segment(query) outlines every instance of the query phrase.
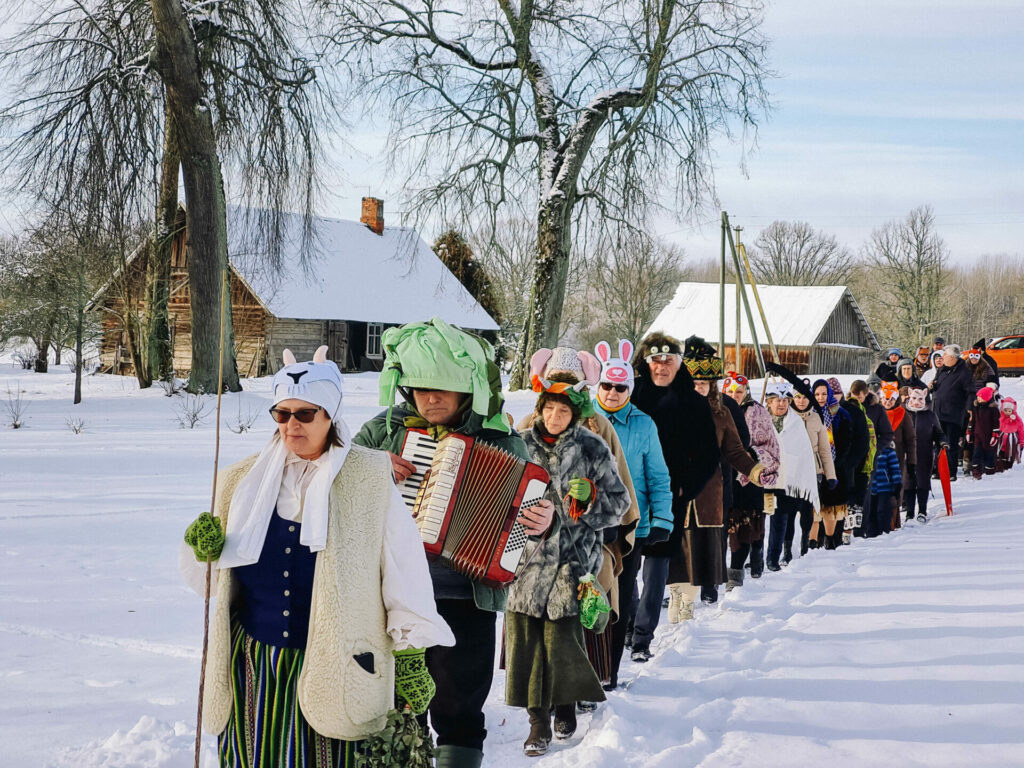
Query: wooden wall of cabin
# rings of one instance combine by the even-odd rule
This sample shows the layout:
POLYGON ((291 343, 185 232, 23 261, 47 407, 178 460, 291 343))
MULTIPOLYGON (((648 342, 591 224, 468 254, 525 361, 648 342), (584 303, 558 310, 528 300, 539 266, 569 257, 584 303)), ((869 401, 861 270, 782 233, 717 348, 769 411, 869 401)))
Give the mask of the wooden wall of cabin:
MULTIPOLYGON (((742 368, 737 368, 735 364, 735 345, 728 345, 725 351, 725 371, 738 371, 749 378, 760 378, 762 375, 753 345, 743 344, 741 348, 741 354, 742 368)), ((806 374, 809 369, 810 355, 808 348, 797 348, 779 347, 778 351, 782 364, 796 373, 802 375, 806 374)), ((765 344, 762 348, 762 354, 765 361, 772 360, 771 349, 765 344)))
POLYGON ((327 321, 281 318, 272 317, 268 318, 266 330, 267 360, 267 373, 274 373, 283 366, 282 356, 284 349, 290 349, 299 361, 310 360, 318 347, 329 342, 327 321))
POLYGON ((857 374, 866 377, 874 368, 874 354, 872 350, 864 348, 856 348, 816 346, 811 349, 810 359, 812 371, 817 374, 857 374))

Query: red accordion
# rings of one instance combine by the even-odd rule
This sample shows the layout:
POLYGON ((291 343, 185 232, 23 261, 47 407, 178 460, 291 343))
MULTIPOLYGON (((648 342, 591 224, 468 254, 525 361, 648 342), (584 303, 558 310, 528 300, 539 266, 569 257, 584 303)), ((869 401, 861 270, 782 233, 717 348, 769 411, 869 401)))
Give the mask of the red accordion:
POLYGON ((543 468, 481 441, 453 433, 436 442, 423 430, 409 429, 403 447, 401 456, 417 466, 417 472, 399 486, 402 496, 412 509, 428 555, 471 579, 493 587, 502 587, 513 580, 527 543, 526 531, 516 520, 521 509, 536 504, 543 496, 550 478, 543 468))

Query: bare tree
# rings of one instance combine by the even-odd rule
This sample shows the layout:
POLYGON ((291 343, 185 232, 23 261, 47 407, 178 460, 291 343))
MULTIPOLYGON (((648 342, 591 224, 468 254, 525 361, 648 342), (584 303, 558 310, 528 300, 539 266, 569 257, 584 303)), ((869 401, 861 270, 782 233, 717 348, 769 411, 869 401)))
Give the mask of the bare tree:
MULTIPOLYGON (((320 154, 316 127, 329 126, 336 113, 332 101, 323 97, 315 66, 306 54, 307 21, 300 5, 289 0, 223 0, 213 5, 172 0, 97 0, 47 7, 40 18, 4 46, 0 61, 22 75, 17 99, 0 111, 0 126, 9 128, 16 138, 3 152, 15 170, 7 184, 46 199, 57 210, 69 210, 76 191, 93 179, 106 179, 114 193, 104 197, 102 216, 131 224, 152 218, 152 207, 159 194, 149 298, 158 315, 144 327, 149 339, 129 344, 140 384, 148 385, 151 372, 167 375, 166 349, 153 336, 165 336, 166 256, 176 204, 179 164, 183 173, 188 204, 193 354, 191 389, 204 392, 217 386, 220 290, 228 253, 222 159, 248 207, 244 221, 259 251, 272 266, 279 267, 285 235, 283 214, 298 204, 304 209, 303 258, 312 250, 312 210, 317 191, 316 172, 320 154)), ((226 387, 237 389, 230 313, 225 318, 226 387)))
POLYGON ((835 236, 815 229, 806 222, 775 221, 759 233, 752 248, 747 247, 752 270, 758 282, 774 285, 806 286, 823 285, 847 285, 857 268, 857 261, 850 249, 839 243, 835 236))
POLYGON ((1024 324, 1024 256, 985 255, 972 264, 955 267, 951 271, 948 290, 944 303, 950 310, 950 321, 935 329, 950 339, 965 344, 972 344, 978 340, 1019 333, 1024 324))
POLYGON ((588 349, 601 339, 614 341, 624 337, 637 344, 658 314, 672 297, 682 277, 684 253, 682 249, 646 235, 625 231, 620 238, 606 240, 598 247, 594 261, 589 270, 590 296, 595 310, 589 328, 579 336, 581 343, 588 349))
POLYGON ((949 319, 950 309, 943 296, 948 277, 949 249, 935 228, 934 215, 930 206, 921 206, 911 211, 903 221, 890 221, 873 232, 865 248, 865 258, 871 269, 872 298, 877 307, 871 314, 878 319, 877 324, 884 338, 906 349, 915 346, 949 319))
POLYGON ((529 352, 557 341, 570 264, 576 206, 590 207, 595 221, 640 222, 665 188, 672 188, 677 212, 691 211, 714 192, 709 144, 713 134, 728 133, 734 120, 752 129, 767 99, 763 88, 766 45, 759 31, 762 12, 760 0, 725 2, 709 0, 611 0, 599 6, 562 0, 545 2, 500 0, 493 5, 457 0, 323 0, 337 20, 331 40, 358 74, 358 88, 373 109, 390 108, 392 153, 410 168, 409 187, 417 190, 410 207, 414 214, 439 213, 449 222, 486 210, 493 219, 526 197, 536 201, 536 236, 529 303, 512 384, 522 386, 529 352))

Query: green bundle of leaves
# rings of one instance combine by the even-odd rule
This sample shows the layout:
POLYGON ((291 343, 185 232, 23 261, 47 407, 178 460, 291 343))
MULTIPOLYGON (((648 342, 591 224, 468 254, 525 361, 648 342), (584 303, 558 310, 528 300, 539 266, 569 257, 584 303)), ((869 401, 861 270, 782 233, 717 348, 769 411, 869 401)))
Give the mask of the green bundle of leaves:
POLYGON ((385 727, 371 738, 364 741, 356 757, 356 768, 433 768, 434 749, 432 740, 410 709, 403 707, 389 711, 385 727))

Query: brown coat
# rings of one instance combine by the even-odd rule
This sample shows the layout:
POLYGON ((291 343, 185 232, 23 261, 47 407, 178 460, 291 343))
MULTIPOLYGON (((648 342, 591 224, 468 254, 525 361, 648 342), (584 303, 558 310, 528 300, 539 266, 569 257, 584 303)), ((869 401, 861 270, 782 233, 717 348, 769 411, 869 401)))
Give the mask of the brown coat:
MULTIPOLYGON (((743 446, 730 411, 723 408, 712 408, 712 416, 715 424, 722 460, 730 465, 741 474, 749 476, 758 463, 743 446)), ((723 485, 721 469, 719 467, 687 511, 687 526, 689 522, 689 515, 695 511, 698 527, 722 527, 724 522, 723 499, 723 485)))
POLYGON ((817 474, 824 474, 827 479, 836 479, 837 477, 831 451, 827 430, 818 414, 813 408, 809 408, 806 412, 798 412, 804 421, 814 454, 817 474))

